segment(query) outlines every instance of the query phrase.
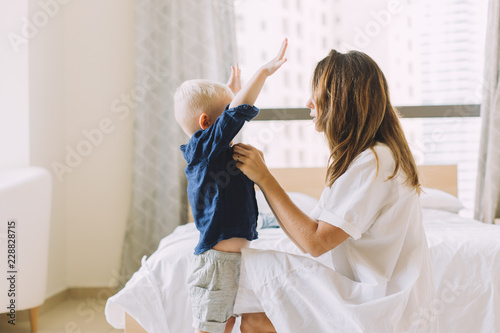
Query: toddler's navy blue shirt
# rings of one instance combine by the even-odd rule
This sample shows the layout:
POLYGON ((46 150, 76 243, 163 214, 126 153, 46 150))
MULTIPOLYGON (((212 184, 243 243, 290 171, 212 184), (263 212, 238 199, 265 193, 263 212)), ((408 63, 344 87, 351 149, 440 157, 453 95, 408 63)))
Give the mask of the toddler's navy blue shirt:
POLYGON ((195 254, 200 254, 212 248, 221 240, 237 237, 253 240, 257 238, 258 234, 256 230, 258 213, 255 195, 254 183, 238 169, 232 157, 233 151, 230 143, 243 126, 245 121, 249 121, 255 117, 259 111, 256 107, 245 104, 229 109, 228 104, 223 112, 209 128, 197 131, 191 138, 188 143, 180 147, 188 164, 185 171, 188 181, 188 196, 196 226, 200 233, 199 242, 195 249, 195 254))

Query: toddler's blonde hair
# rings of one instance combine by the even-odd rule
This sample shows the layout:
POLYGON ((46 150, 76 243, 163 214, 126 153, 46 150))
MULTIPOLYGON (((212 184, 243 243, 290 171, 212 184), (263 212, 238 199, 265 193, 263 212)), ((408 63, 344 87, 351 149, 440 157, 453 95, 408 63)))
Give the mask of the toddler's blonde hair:
POLYGON ((219 116, 222 112, 225 106, 224 102, 235 97, 227 85, 214 81, 202 79, 187 80, 177 89, 174 95, 174 108, 176 120, 185 128, 192 133, 196 132, 197 119, 201 113, 206 113, 212 116, 219 116))

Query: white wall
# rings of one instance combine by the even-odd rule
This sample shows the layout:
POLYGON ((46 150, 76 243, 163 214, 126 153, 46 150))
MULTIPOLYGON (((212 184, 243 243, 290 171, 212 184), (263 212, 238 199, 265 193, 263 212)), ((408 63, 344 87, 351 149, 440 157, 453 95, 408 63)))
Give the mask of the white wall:
MULTIPOLYGON (((111 112, 111 102, 132 90, 134 69, 133 0, 110 0, 106 1, 90 0, 57 0, 60 8, 52 8, 54 15, 30 42, 30 141, 31 146, 30 155, 32 165, 39 165, 51 170, 54 180, 54 198, 52 216, 47 298, 69 287, 88 287, 107 286, 112 284, 114 275, 119 270, 121 249, 130 196, 131 175, 132 115, 125 119, 119 119, 111 112), (80 151, 80 159, 74 156, 68 159, 68 151, 73 150, 80 151), (85 136, 84 131, 94 133, 91 140, 85 136)), ((30 0, 31 17, 42 10, 39 1, 30 0)))
POLYGON ((29 165, 29 127, 28 70, 28 47, 18 35, 23 23, 18 19, 27 12, 28 0, 11 1, 7 0, 0 0, 1 9, 0 15, 0 56, 0 168, 20 167, 29 165))
MULTIPOLYGON (((46 26, 30 39, 29 51, 29 87, 30 93, 29 97, 30 109, 30 164, 44 167, 48 169, 51 161, 61 157, 65 138, 64 131, 65 119, 63 69, 63 41, 62 36, 63 22, 61 17, 55 17, 46 26)), ((47 291, 48 296, 67 288, 67 246, 65 206, 65 187, 63 183, 53 182, 53 198, 50 236, 47 291)), ((29 18, 40 10, 34 0, 29 0, 29 18)))
POLYGON ((96 134, 91 154, 83 158, 81 164, 65 179, 67 194, 68 280, 70 286, 101 286, 108 285, 119 268, 124 229, 128 211, 131 181, 132 128, 132 116, 122 119, 112 112, 111 104, 123 94, 129 94, 133 86, 134 60, 134 51, 133 0, 78 0, 71 3, 65 14, 65 40, 66 141, 68 145, 76 149, 83 140, 89 142, 82 132, 99 128, 103 121, 110 120, 109 133, 102 132, 102 140, 96 134))

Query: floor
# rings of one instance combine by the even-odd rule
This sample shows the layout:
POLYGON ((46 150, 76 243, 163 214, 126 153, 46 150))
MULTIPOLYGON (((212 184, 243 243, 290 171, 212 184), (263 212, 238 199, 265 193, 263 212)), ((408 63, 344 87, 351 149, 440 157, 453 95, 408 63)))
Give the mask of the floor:
MULTIPOLYGON (((95 298, 90 298, 86 299, 69 299, 55 307, 49 311, 41 314, 38 320, 38 333, 123 333, 123 330, 115 329, 106 322, 104 311, 104 305, 95 298)), ((19 311, 16 315, 16 326, 7 323, 8 319, 7 314, 0 314, 0 333, 31 333, 29 319, 28 311, 19 311)))

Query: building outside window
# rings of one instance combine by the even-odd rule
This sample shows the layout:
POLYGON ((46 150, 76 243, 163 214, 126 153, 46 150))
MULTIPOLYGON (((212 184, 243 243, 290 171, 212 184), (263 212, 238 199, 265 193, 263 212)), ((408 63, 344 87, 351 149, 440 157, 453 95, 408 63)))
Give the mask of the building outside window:
MULTIPOLYGON (((284 1, 269 0, 262 4, 249 0, 239 0, 235 7, 237 20, 243 17, 253 17, 266 22, 266 31, 260 35, 252 27, 254 20, 244 21, 237 34, 239 49, 245 53, 245 60, 240 62, 244 82, 262 63, 261 58, 250 54, 275 54, 283 37, 289 38, 288 63, 266 83, 267 89, 258 99, 257 106, 263 108, 296 108, 304 108, 310 93, 310 80, 313 68, 333 47, 341 52, 357 49, 368 54, 379 64, 389 83, 392 104, 398 106, 459 105, 452 109, 460 114, 460 105, 479 104, 481 100, 487 0, 421 0, 417 1, 371 0, 358 1, 340 0, 296 0, 296 5, 283 10, 284 1), (299 22, 300 28, 289 30, 289 22, 299 22), (317 20, 303 20, 304 13, 309 13, 317 20), (289 84, 290 77, 296 77, 299 82, 289 84), (280 13, 280 20, 276 20, 276 13, 280 13)), ((402 118, 402 123, 418 164, 458 164, 459 177, 459 198, 467 207, 463 214, 472 217, 480 130, 480 117, 455 117, 433 118, 402 118)), ((242 139, 263 149, 269 167, 324 167, 328 158, 328 150, 322 135, 315 133, 312 121, 252 121, 242 130, 242 139)))

